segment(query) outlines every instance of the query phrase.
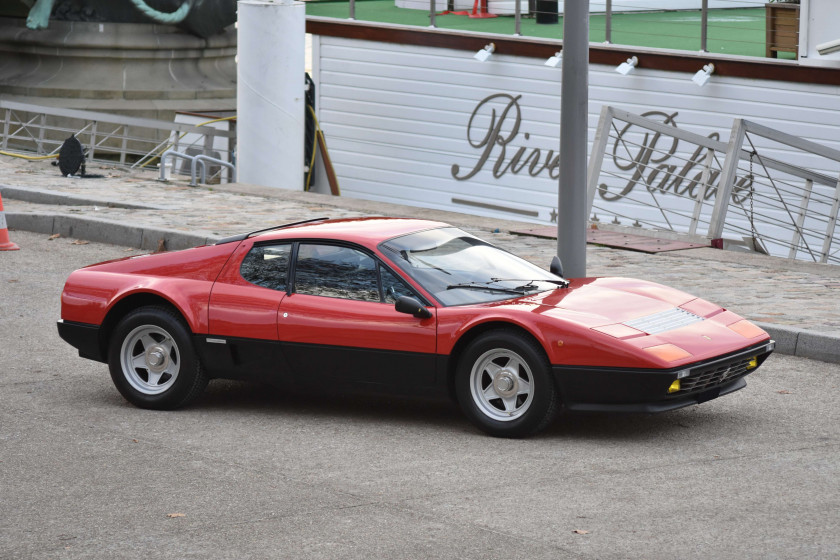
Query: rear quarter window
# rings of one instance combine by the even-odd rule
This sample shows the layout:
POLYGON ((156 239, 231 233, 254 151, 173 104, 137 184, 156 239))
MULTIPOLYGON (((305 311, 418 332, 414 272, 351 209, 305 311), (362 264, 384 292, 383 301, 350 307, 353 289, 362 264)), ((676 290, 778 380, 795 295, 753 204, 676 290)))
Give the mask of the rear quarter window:
POLYGON ((247 281, 253 284, 278 291, 287 291, 287 281, 292 244, 254 246, 244 258, 240 267, 240 274, 247 281))

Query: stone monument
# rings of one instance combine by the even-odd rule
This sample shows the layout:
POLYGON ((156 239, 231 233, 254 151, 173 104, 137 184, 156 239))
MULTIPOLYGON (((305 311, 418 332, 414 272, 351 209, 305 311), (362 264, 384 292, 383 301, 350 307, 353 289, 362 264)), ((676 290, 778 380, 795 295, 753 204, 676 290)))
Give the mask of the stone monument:
POLYGON ((34 104, 124 114, 172 121, 175 112, 236 111, 236 32, 233 25, 236 19, 236 0, 6 0, 0 4, 0 98, 34 104))

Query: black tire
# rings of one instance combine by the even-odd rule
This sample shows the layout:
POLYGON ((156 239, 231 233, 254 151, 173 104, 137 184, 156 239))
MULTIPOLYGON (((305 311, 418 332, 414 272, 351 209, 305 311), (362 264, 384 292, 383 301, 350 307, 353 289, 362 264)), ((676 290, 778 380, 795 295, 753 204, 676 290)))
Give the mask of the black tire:
POLYGON ((208 382, 208 378, 191 342, 191 332, 179 314, 170 308, 159 306, 137 308, 122 319, 112 334, 108 354, 110 373, 116 387, 126 400, 138 407, 150 409, 169 410, 180 408, 195 400, 204 390, 208 382))
POLYGON ((468 345, 458 363, 455 380, 456 397, 464 413, 478 428, 495 437, 523 437, 534 434, 543 429, 554 419, 559 408, 559 399, 551 373, 550 364, 541 346, 524 333, 508 329, 498 329, 482 334, 468 345))

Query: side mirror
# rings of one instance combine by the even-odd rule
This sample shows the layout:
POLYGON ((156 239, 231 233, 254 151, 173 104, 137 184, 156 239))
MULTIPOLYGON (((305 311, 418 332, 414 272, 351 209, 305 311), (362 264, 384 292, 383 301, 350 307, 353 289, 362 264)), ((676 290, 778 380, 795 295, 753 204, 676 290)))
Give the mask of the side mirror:
POLYGON ((550 266, 550 272, 558 276, 563 277, 563 270, 562 263, 558 256, 555 255, 552 260, 550 266))
POLYGON ((414 298, 406 296, 400 296, 395 303, 395 308, 398 312, 412 315, 417 318, 424 319, 431 318, 433 314, 417 300, 414 298))

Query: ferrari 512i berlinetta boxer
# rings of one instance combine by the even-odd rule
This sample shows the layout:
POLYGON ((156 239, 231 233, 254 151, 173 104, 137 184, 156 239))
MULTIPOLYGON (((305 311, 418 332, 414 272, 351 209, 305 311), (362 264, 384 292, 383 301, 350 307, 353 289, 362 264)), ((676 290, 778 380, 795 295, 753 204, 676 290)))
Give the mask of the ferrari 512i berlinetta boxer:
POLYGON ((212 245, 175 252, 130 257, 85 267, 70 274, 63 292, 59 334, 86 358, 107 363, 116 387, 129 402, 144 408, 175 409, 195 400, 211 378, 256 379, 284 387, 359 389, 421 395, 452 395, 473 423, 491 435, 517 437, 532 434, 547 426, 561 406, 573 411, 658 412, 698 404, 745 387, 745 376, 756 370, 775 348, 764 330, 720 306, 663 285, 629 278, 564 278, 556 260, 549 272, 449 224, 416 219, 366 218, 341 220, 316 219, 231 237, 212 245))

